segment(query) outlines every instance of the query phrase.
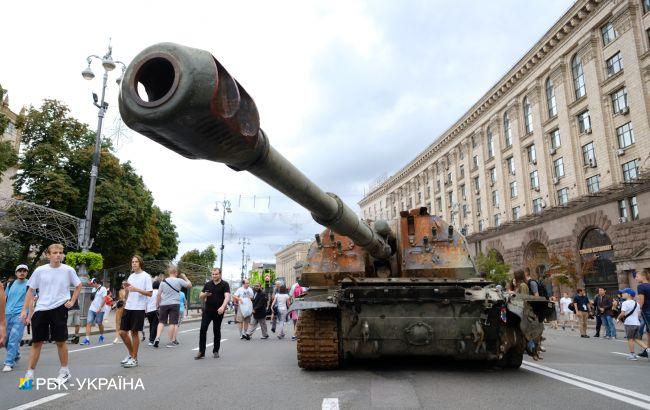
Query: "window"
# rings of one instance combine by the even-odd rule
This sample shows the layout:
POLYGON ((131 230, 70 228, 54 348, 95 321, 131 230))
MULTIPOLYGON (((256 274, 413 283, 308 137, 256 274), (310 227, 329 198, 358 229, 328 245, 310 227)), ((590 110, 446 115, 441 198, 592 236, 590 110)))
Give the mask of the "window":
POLYGON ((436 180, 436 192, 439 192, 441 190, 440 181, 441 180, 436 180))
POLYGON ((453 191, 449 191, 451 192, 448 192, 448 207, 451 207, 454 202, 453 191))
POLYGON ((491 185, 493 185, 497 182, 497 178, 496 169, 497 168, 493 167, 489 169, 489 174, 491 185))
POLYGON ((463 179, 465 175, 464 174, 464 167, 463 165, 459 165, 459 178, 463 179))
POLYGON ((546 93, 548 113, 549 118, 554 118, 557 114, 557 110, 555 93, 554 86, 552 81, 549 76, 546 82, 546 93))
POLYGON ((643 12, 646 13, 650 12, 650 0, 643 0, 643 12))
POLYGON ((636 196, 632 196, 618 201, 619 211, 619 216, 626 219, 637 220, 639 217, 638 209, 638 205, 636 196))
POLYGON ((587 188, 589 193, 593 194, 599 192, 599 175, 595 175, 587 179, 587 188))
POLYGON ((477 192, 477 194, 480 189, 480 181, 478 176, 475 176, 473 180, 474 187, 477 192))
POLYGON ((632 197, 628 198, 630 207, 631 215, 632 220, 637 220, 639 217, 637 200, 636 195, 632 197))
POLYGON ((624 109, 628 107, 627 92, 625 86, 617 91, 611 94, 613 113, 616 114, 621 113, 624 109))
POLYGON ((603 42, 605 46, 607 45, 615 39, 618 35, 613 25, 610 21, 603 26, 601 27, 601 31, 603 42))
POLYGON ((525 127, 525 131, 527 134, 533 132, 533 123, 532 108, 530 103, 528 97, 524 97, 523 104, 524 123, 525 127))
POLYGON ((472 135, 471 138, 471 144, 472 148, 476 148, 477 146, 476 139, 474 135, 472 135))
POLYGON ((460 185, 460 194, 462 199, 465 200, 466 198, 466 188, 464 184, 460 185))
POLYGON ((552 149, 558 149, 561 145, 561 141, 559 129, 556 129, 550 133, 550 144, 552 149))
POLYGON ((536 170, 530 173, 530 177, 531 189, 539 190, 539 186, 538 171, 536 170))
POLYGON ((485 231, 484 230, 485 226, 484 225, 484 220, 479 220, 478 224, 479 232, 485 231))
POLYGON ((561 178, 565 176, 564 172, 563 159, 562 157, 553 161, 554 169, 554 174, 556 178, 561 178))
POLYGON ((625 148, 631 145, 635 142, 633 128, 631 122, 629 122, 617 128, 616 131, 618 139, 619 148, 625 148))
POLYGON ((510 197, 512 198, 516 198, 518 194, 517 189, 517 183, 516 181, 512 181, 511 183, 510 181, 510 197))
POLYGON ((620 54, 620 52, 618 52, 606 61, 607 73, 610 77, 611 76, 619 72, 623 69, 622 58, 620 54))
POLYGON ((437 197, 436 200, 436 208, 439 213, 443 212, 442 211, 442 202, 440 197, 437 197))
POLYGON ((477 168, 478 166, 479 161, 478 160, 478 156, 476 155, 474 155, 472 159, 473 168, 477 168))
POLYGON ((490 159, 494 157, 494 140, 492 131, 490 127, 488 127, 487 132, 487 140, 488 158, 490 159))
POLYGON ((447 175, 446 183, 449 184, 453 183, 452 182, 452 174, 450 171, 447 175))
POLYGON ((512 146, 512 133, 510 121, 507 111, 504 115, 503 123, 504 125, 504 133, 505 147, 508 148, 512 146))
POLYGON ((492 191, 492 206, 496 208, 500 207, 499 206, 499 198, 498 191, 496 190, 494 191, 492 191))
POLYGON ((463 218, 467 218, 467 217, 469 213, 469 206, 467 204, 463 204, 462 207, 463 218))
POLYGON ((495 216, 494 214, 494 225, 495 227, 499 227, 501 225, 501 221, 500 214, 496 214, 495 216))
POLYGON ((618 201, 619 217, 622 218, 628 218, 627 201, 627 199, 623 199, 618 201))
POLYGON ((538 214, 542 212, 543 206, 542 198, 537 198, 533 200, 533 212, 536 214, 538 214))
POLYGON ((568 202, 568 188, 563 188, 557 191, 557 195, 558 205, 563 206, 567 204, 568 202))
POLYGON ((481 209, 481 200, 480 198, 476 198, 476 209, 477 213, 480 213, 481 209))
POLYGON ((584 166, 596 166, 596 160, 593 143, 594 142, 590 142, 582 147, 582 152, 583 156, 584 166))
POLYGON ((581 60, 576 54, 572 59, 571 64, 574 89, 576 100, 581 98, 586 95, 586 90, 584 76, 583 68, 581 60))
POLYGON ((459 159, 462 160, 464 159, 464 153, 463 149, 459 149, 459 159))
POLYGON ((579 126, 579 132, 582 134, 591 132, 591 128, 590 115, 588 110, 581 113, 577 116, 578 128, 579 126))
POLYGON ((412 199, 410 196, 407 201, 407 203, 408 209, 412 209, 413 207, 412 203, 412 199))
POLYGON ((527 154, 528 162, 534 164, 536 164, 536 153, 535 146, 536 145, 532 144, 531 145, 527 147, 527 154))
POLYGON ((639 161, 640 160, 636 159, 625 163, 622 165, 624 181, 629 182, 637 179, 639 172, 639 161))
POLYGON ((514 158, 512 157, 510 157, 506 159, 506 162, 509 174, 511 175, 515 175, 515 165, 514 158))
POLYGON ((515 221, 519 219, 520 217, 520 206, 515 206, 517 207, 512 208, 512 219, 515 221))
POLYGON ((421 192, 418 192, 417 195, 417 203, 418 205, 421 204, 422 199, 422 195, 421 192))

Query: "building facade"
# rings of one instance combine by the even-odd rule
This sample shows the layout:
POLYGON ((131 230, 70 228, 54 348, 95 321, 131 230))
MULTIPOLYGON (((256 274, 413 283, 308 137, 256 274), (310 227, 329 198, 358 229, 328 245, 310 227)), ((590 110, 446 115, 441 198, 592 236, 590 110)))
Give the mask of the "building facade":
MULTIPOLYGON (((1 137, 0 141, 9 141, 12 145, 17 153, 19 152, 20 142, 20 131, 16 128, 17 114, 10 110, 8 96, 5 95, 0 106, 0 113, 6 117, 8 121, 4 132, 1 137)), ((12 167, 1 175, 0 188, 0 198, 11 198, 13 195, 13 182, 12 177, 16 175, 17 171, 17 167, 12 167)))
POLYGON ((306 261, 310 242, 308 241, 296 241, 283 248, 275 254, 276 258, 276 278, 279 280, 283 280, 286 285, 289 286, 296 282, 296 265, 302 262, 306 261))
POLYGON ((451 127, 401 170, 371 191, 359 203, 364 218, 389 219, 397 217, 400 210, 426 206, 431 213, 441 216, 465 233, 474 253, 495 250, 512 267, 532 267, 542 275, 549 266, 552 256, 569 252, 575 255, 576 261, 590 261, 594 268, 583 279, 589 289, 601 286, 611 289, 625 285, 635 285, 634 272, 650 265, 650 117, 650 0, 581 0, 576 2, 509 72, 451 127))

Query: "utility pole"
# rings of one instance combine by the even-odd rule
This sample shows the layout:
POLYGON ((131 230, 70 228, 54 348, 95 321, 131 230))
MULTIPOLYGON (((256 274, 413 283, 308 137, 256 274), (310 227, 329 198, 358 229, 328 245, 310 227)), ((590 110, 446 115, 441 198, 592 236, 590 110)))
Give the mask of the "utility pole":
POLYGON ((242 258, 241 279, 242 283, 243 281, 245 276, 245 272, 247 263, 247 260, 245 252, 245 246, 250 245, 250 241, 248 238, 244 237, 237 243, 242 245, 242 258))

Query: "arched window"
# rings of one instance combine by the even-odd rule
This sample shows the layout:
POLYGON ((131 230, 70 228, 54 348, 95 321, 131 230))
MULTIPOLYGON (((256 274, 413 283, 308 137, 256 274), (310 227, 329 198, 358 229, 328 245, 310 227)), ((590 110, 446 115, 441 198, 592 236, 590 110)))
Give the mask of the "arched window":
POLYGON ((532 108, 528 98, 524 96, 523 105, 524 121, 525 129, 526 133, 532 133, 533 129, 533 125, 532 124, 533 120, 532 113, 532 108))
POLYGON ((555 93, 554 86, 552 81, 549 77, 546 81, 546 92, 548 112, 549 118, 553 118, 557 115, 557 111, 555 93))
POLYGON ((504 132, 505 146, 508 147, 512 146, 512 133, 509 116, 507 112, 503 116, 504 132))
POLYGON ((583 68, 581 60, 576 53, 572 59, 571 63, 573 79, 574 86, 576 99, 578 99, 586 95, 586 90, 584 76, 583 68))

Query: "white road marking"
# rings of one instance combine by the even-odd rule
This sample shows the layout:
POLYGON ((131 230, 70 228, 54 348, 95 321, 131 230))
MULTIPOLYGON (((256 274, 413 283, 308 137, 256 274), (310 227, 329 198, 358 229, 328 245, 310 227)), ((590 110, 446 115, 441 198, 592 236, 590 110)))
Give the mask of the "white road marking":
POLYGON ((650 396, 626 389, 576 375, 526 361, 524 361, 523 368, 530 371, 570 384, 604 395, 611 398, 635 405, 642 408, 650 409, 650 396))
POLYGON ((322 404, 322 410, 339 410, 339 405, 338 398, 324 398, 322 404))
MULTIPOLYGON (((208 343, 210 344, 206 344, 206 348, 212 346, 213 346, 214 343, 208 343)), ((195 351, 198 351, 199 349, 199 347, 197 347, 191 350, 195 351)), ((221 339, 220 342, 223 342, 229 340, 227 339, 221 339)))
POLYGON ((67 351, 70 353, 88 350, 106 347, 113 346, 115 345, 110 343, 108 344, 106 344, 95 346, 83 348, 72 350, 67 351))
POLYGON ((69 393, 59 393, 51 395, 32 402, 31 402, 9 409, 10 410, 18 410, 29 409, 40 405, 57 399, 65 396, 69 393))
POLYGON ((193 331, 201 329, 199 328, 195 328, 186 330, 182 331, 177 332, 180 334, 187 333, 193 331))

